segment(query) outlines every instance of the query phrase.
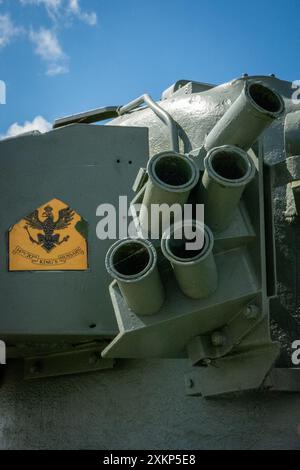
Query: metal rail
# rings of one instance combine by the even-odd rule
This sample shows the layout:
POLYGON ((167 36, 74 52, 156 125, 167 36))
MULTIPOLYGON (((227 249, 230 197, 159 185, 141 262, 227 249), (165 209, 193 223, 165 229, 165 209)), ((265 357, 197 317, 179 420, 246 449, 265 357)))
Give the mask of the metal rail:
POLYGON ((118 112, 119 106, 109 106, 107 107, 99 108, 81 113, 69 116, 55 120, 53 127, 54 129, 68 125, 78 123, 84 123, 88 124, 105 120, 113 118, 118 117, 118 112))
POLYGON ((155 102, 148 94, 144 94, 127 104, 119 108, 118 113, 120 116, 126 113, 135 109, 144 103, 157 115, 164 124, 168 127, 171 147, 172 151, 179 152, 178 131, 177 126, 171 115, 155 102))

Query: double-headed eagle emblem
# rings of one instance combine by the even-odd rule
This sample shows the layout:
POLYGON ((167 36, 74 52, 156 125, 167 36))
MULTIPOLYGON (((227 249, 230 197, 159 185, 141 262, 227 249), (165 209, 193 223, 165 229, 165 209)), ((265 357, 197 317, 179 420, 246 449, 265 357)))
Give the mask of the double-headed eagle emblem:
POLYGON ((74 217, 75 212, 68 207, 64 208, 59 211, 58 218, 56 221, 54 220, 53 209, 51 206, 47 205, 44 209, 42 216, 45 220, 40 220, 38 210, 36 210, 24 218, 26 222, 24 228, 27 232, 31 242, 40 246, 49 253, 51 251, 56 247, 69 240, 69 235, 60 240, 60 235, 53 232, 68 228, 74 217), (42 231, 43 233, 37 233, 37 239, 34 239, 29 230, 29 228, 42 231))

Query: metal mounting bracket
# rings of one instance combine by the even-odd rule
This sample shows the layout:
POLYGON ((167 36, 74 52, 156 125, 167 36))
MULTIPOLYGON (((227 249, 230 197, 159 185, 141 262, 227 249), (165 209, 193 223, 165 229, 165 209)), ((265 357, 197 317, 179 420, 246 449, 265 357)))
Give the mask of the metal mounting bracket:
POLYGON ((300 368, 274 368, 267 377, 264 383, 264 387, 272 391, 289 392, 300 392, 300 368))
POLYGON ((282 161, 270 166, 272 174, 272 183, 273 187, 284 186, 289 183, 300 180, 300 155, 294 155, 296 156, 291 156, 282 161))
POLYGON ((197 336, 190 341, 187 347, 188 354, 191 365, 195 366, 202 362, 208 361, 222 357, 230 353, 232 349, 240 344, 244 337, 248 335, 262 320, 261 310, 255 303, 249 303, 227 325, 217 331, 215 331, 208 335, 197 336))
POLYGON ((85 345, 75 350, 38 355, 33 357, 26 357, 24 360, 25 364, 24 371, 24 379, 36 379, 40 378, 65 375, 108 369, 114 368, 114 359, 104 359, 100 356, 105 344, 101 344, 90 346, 85 345))
POLYGON ((206 397, 215 396, 238 391, 253 390, 262 387, 265 379, 280 351, 280 346, 276 343, 270 343, 268 344, 262 344, 259 348, 258 345, 254 348, 220 358, 213 361, 206 367, 197 366, 192 368, 185 376, 186 394, 190 396, 202 396, 206 397))

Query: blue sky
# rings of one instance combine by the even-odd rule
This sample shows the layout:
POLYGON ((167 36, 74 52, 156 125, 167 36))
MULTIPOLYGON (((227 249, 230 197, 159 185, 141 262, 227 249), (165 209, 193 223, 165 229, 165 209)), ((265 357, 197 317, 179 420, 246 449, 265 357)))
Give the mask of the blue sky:
POLYGON ((175 81, 182 78, 213 83, 222 83, 247 72, 251 74, 266 74, 275 73, 280 79, 300 80, 299 58, 300 54, 299 0, 251 0, 247 2, 236 1, 176 0, 0 0, 0 79, 5 81, 7 88, 7 105, 0 105, 0 135, 14 134, 23 129, 25 121, 34 122, 33 126, 45 130, 55 118, 100 106, 123 104, 143 93, 148 92, 157 100, 162 91, 175 81))

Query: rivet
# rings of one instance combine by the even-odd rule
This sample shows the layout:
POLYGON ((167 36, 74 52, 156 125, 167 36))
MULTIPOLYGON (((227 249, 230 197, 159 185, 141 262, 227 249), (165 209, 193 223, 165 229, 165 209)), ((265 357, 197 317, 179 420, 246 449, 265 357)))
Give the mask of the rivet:
POLYGON ((35 363, 30 366, 29 371, 32 374, 38 374, 40 372, 41 368, 41 364, 39 363, 35 363))
POLYGON ((222 346, 223 345, 225 341, 225 337, 223 333, 219 331, 216 331, 212 333, 211 338, 211 342, 213 346, 218 347, 222 346))
POLYGON ((249 305, 248 305, 245 310, 245 316, 248 320, 255 319, 258 317, 260 310, 257 305, 253 304, 249 305))
POLYGON ((97 363, 98 359, 98 355, 95 353, 93 354, 89 357, 88 363, 92 365, 97 363))

